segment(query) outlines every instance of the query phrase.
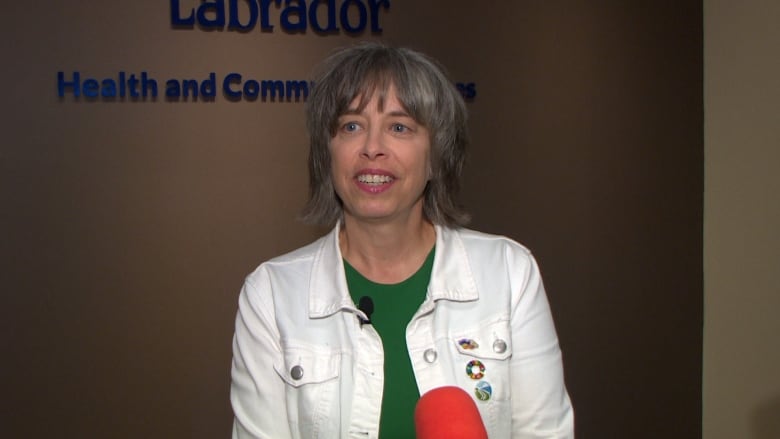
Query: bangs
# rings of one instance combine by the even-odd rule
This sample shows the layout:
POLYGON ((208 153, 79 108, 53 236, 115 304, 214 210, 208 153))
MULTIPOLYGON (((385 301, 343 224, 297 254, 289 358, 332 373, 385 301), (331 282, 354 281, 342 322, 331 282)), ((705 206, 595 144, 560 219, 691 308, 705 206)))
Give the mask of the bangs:
POLYGON ((344 64, 341 68, 344 80, 340 82, 336 95, 335 111, 328 126, 332 137, 338 128, 338 118, 347 113, 362 112, 372 100, 376 97, 379 111, 384 111, 390 88, 393 87, 399 103, 408 114, 419 123, 427 126, 427 121, 421 118, 419 103, 411 102, 414 94, 409 88, 409 74, 401 63, 389 57, 375 59, 359 59, 352 63, 344 64))
POLYGON ((339 116, 345 112, 350 112, 355 111, 362 112, 373 98, 376 97, 379 111, 384 111, 385 104, 389 90, 394 85, 395 81, 390 72, 386 70, 382 71, 378 71, 369 72, 362 82, 355 87, 352 96, 344 96, 345 103, 343 112, 339 116), (349 107, 357 100, 357 105, 351 108, 349 107))

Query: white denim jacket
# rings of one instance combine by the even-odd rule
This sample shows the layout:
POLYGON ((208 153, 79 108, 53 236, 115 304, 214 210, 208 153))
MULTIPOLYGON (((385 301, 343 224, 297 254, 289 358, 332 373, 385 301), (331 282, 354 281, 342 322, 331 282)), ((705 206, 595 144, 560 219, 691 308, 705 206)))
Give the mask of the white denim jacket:
MULTIPOLYGON (((235 416, 232 438, 278 439, 351 438, 376 439, 378 432, 383 386, 383 347, 378 333, 369 325, 360 325, 358 316, 364 317, 349 296, 338 242, 338 225, 331 233, 309 245, 265 263, 247 277, 240 295, 233 349, 231 400, 235 416)), ((407 327, 406 340, 420 394, 439 386, 456 385, 474 397, 490 438, 573 438, 573 412, 563 379, 561 353, 538 267, 528 250, 510 239, 463 229, 437 227, 435 260, 426 298, 407 327), (479 377, 479 367, 466 368, 473 359, 484 365, 484 376, 479 377), (488 400, 480 400, 475 392, 477 386, 490 389, 480 394, 488 400)))

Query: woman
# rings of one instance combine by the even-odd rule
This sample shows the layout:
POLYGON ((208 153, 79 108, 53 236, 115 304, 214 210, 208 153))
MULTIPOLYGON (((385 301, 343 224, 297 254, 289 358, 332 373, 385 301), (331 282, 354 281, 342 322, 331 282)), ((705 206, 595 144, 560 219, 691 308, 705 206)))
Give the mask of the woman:
POLYGON ((561 354, 537 265, 527 249, 506 238, 484 234, 462 228, 468 217, 455 202, 467 139, 465 105, 456 89, 433 60, 414 51, 367 44, 338 51, 324 61, 307 104, 307 123, 311 137, 309 165, 311 195, 303 216, 310 222, 335 225, 331 233, 309 245, 263 264, 247 278, 240 296, 234 343, 231 398, 235 416, 233 438, 414 438, 413 410, 420 395, 439 386, 458 386, 473 396, 490 438, 573 438, 573 413, 563 380, 561 354))

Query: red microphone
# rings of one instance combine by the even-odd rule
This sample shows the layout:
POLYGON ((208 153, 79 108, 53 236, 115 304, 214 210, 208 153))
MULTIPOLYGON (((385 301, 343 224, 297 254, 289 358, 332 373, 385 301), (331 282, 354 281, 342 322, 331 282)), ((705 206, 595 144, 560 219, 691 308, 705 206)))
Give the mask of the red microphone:
POLYGON ((488 439, 487 433, 476 405, 472 398, 462 388, 451 386, 446 386, 433 389, 424 394, 417 403, 414 413, 416 434, 417 439, 488 439))

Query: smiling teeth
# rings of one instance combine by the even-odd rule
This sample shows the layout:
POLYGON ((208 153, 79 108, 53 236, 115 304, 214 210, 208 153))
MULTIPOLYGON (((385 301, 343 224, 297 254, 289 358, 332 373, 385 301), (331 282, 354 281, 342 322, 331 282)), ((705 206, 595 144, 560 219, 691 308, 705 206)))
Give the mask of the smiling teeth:
POLYGON ((383 184, 388 183, 393 180, 392 177, 384 175, 359 175, 357 178, 359 182, 363 183, 372 184, 383 184))

